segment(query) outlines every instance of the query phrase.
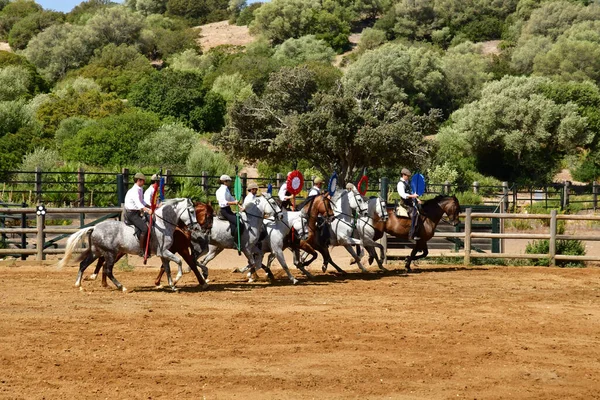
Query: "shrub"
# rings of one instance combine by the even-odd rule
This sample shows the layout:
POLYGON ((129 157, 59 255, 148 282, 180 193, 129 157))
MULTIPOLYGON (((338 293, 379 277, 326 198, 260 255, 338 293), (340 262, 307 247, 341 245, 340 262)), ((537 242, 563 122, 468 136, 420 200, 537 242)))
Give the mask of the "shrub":
POLYGON ((138 146, 138 154, 143 154, 144 165, 148 165, 179 170, 183 170, 193 145, 198 139, 198 135, 195 131, 180 124, 164 124, 157 131, 149 135, 138 146))
MULTIPOLYGON (((584 255, 586 254, 584 242, 577 240, 558 240, 556 243, 556 254, 567 255, 584 255)), ((526 248, 526 254, 547 254, 549 251, 549 240, 541 240, 539 241, 534 241, 528 244, 526 248)), ((582 261, 577 261, 557 260, 555 265, 562 267, 581 267, 585 265, 582 261)), ((550 262, 549 258, 542 258, 540 259, 534 260, 533 265, 540 266, 549 266, 550 262)))

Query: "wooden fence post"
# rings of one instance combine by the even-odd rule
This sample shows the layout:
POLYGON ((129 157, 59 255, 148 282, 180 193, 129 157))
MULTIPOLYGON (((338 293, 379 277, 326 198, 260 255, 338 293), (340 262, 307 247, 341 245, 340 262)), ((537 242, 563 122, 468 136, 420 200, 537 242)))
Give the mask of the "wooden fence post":
POLYGON ((449 195, 450 191, 450 183, 449 181, 445 181, 444 186, 442 193, 442 194, 449 195))
POLYGON ((127 168, 122 168, 123 182, 123 183, 126 189, 127 188, 129 187, 129 169, 127 168))
POLYGON ((597 181, 593 181, 592 187, 593 199, 593 208, 595 212, 597 208, 598 198, 598 183, 597 181))
POLYGON ((36 226, 37 230, 36 249, 37 250, 36 259, 37 261, 41 261, 45 259, 43 251, 45 242, 44 228, 45 220, 45 216, 46 212, 43 204, 38 204, 36 214, 36 226))
POLYGON ((473 192, 474 194, 478 194, 479 192, 479 182, 475 181, 474 183, 473 181, 473 192))
POLYGON ((245 172, 240 174, 242 186, 242 196, 244 199, 247 191, 247 172, 246 174, 245 172))
POLYGON ((549 266, 556 266, 556 258, 555 260, 556 252, 556 245, 557 223, 557 210, 553 209, 552 211, 551 209, 550 228, 549 253, 549 266))
POLYGON ((381 198, 385 200, 387 204, 388 198, 388 189, 389 181, 387 177, 382 177, 380 181, 380 194, 381 198))
POLYGON ((567 209, 569 205, 569 195, 570 189, 569 191, 570 182, 568 181, 564 181, 563 186, 563 200, 562 209, 567 209))
POLYGON ((464 246, 464 253, 465 251, 464 260, 464 265, 470 265, 470 261, 471 257, 470 258, 471 248, 471 233, 472 227, 471 222, 472 224, 471 218, 472 208, 467 208, 465 217, 464 246))
POLYGON ((282 186, 284 181, 283 174, 279 173, 278 173, 277 172, 276 179, 277 188, 281 187, 281 184, 282 186))
POLYGON ((173 178, 172 176, 172 172, 170 169, 166 169, 164 176, 164 184, 167 185, 171 185, 172 183, 173 178))
POLYGON ((40 203, 42 200, 42 172, 40 167, 36 167, 35 170, 35 187, 36 197, 35 199, 36 203, 40 203))
MULTIPOLYGON (((504 218, 500 218, 500 222, 499 233, 504 234, 505 232, 505 220, 504 218)), ((505 239, 501 238, 499 242, 499 253, 504 253, 505 249, 505 239)), ((506 211, 504 207, 504 202, 500 202, 500 214, 504 214, 506 211)))
POLYGON ((77 173, 78 191, 78 195, 79 199, 78 204, 79 207, 84 207, 85 205, 85 175, 83 167, 79 167, 77 173))
POLYGON ((504 204, 504 209, 506 213, 509 208, 509 201, 508 197, 509 191, 508 186, 508 182, 504 181, 503 183, 502 181, 502 188, 503 196, 502 201, 504 204))
POLYGON ((207 196, 208 196, 209 185, 208 180, 208 172, 206 171, 202 171, 201 176, 201 184, 204 191, 207 196))

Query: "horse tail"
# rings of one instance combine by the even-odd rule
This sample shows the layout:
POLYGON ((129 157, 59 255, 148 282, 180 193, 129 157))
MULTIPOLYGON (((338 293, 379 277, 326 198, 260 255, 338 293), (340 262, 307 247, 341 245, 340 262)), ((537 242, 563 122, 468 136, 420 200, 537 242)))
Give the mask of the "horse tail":
MULTIPOLYGON (((65 254, 58 264, 58 268, 62 268, 69 262, 73 255, 75 247, 79 245, 83 238, 83 236, 93 231, 94 227, 88 227, 80 230, 70 236, 67 242, 65 250, 65 254)), ((79 261, 86 257, 91 251, 91 238, 92 237, 88 236, 88 247, 77 257, 76 261, 79 261)))

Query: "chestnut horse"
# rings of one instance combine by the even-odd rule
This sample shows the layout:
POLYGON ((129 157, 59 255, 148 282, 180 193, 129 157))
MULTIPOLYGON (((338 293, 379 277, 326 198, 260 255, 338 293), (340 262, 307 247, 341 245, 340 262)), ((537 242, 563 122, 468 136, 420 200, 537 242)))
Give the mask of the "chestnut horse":
MULTIPOLYGON (((409 271, 411 271, 410 265, 412 261, 426 257, 428 253, 427 243, 434 235, 436 227, 445 213, 448 217, 448 222, 455 227, 459 222, 460 206, 458 200, 455 196, 447 196, 439 195, 434 198, 423 202, 421 209, 421 213, 419 217, 418 234, 420 238, 416 243, 411 253, 407 258, 405 262, 405 268, 409 271), (417 252, 424 253, 416 257, 417 252)), ((385 222, 375 215, 374 226, 377 232, 373 240, 378 240, 385 233, 404 239, 408 239, 412 219, 403 217, 397 217, 394 209, 387 209, 389 219, 385 222)))
MULTIPOLYGON (((173 253, 179 254, 195 274, 200 286, 204 288, 208 285, 202 273, 199 272, 196 262, 197 258, 208 250, 208 238, 197 237, 193 239, 191 232, 183 227, 179 226, 174 230, 173 242, 169 250, 173 253), (190 247, 193 249, 190 254, 190 247)), ((214 210, 210 204, 195 201, 194 206, 197 220, 202 229, 203 233, 208 234, 212 227, 214 210)), ((95 280, 99 272, 105 261, 104 257, 100 257, 93 274, 84 280, 95 280)), ((159 274, 155 281, 155 286, 160 286, 161 278, 165 271, 162 265, 159 274)), ((102 286, 107 287, 106 275, 102 274, 102 286)), ((119 253, 116 260, 118 260, 126 254, 124 253, 119 253)), ((178 274, 175 280, 175 284, 182 277, 178 274)))

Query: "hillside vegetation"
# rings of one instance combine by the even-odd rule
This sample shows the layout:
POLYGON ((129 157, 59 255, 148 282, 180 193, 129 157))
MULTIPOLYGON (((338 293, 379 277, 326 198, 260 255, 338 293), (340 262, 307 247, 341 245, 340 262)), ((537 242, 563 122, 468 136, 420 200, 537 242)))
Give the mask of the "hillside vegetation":
POLYGON ((248 5, 242 0, 129 0, 121 5, 105 0, 84 1, 67 14, 46 10, 31 0, 0 0, 0 41, 8 42, 13 51, 0 50, 0 170, 64 169, 112 170, 122 167, 149 170, 167 168, 183 173, 232 173, 235 163, 257 163, 261 174, 287 170, 296 162, 305 173, 327 177, 336 169, 343 181, 353 180, 367 167, 370 176, 396 176, 403 166, 427 172, 430 183, 445 182, 492 184, 502 180, 521 183, 546 182, 566 165, 572 166, 573 178, 582 181, 597 179, 600 173, 600 3, 587 0, 376 0, 276 0, 248 5))

